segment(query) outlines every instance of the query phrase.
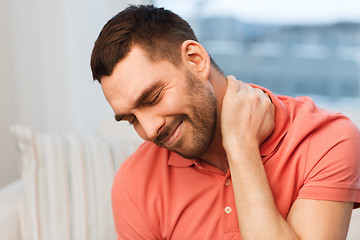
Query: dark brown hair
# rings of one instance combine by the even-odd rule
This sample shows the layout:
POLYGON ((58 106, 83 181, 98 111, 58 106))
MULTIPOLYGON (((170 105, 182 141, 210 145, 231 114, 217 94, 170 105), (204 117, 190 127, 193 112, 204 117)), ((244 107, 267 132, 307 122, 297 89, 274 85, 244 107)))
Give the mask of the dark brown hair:
MULTIPOLYGON (((181 57, 180 47, 183 42, 187 40, 197 40, 196 36, 188 23, 176 14, 168 10, 161 8, 157 8, 152 5, 140 5, 138 6, 132 5, 119 13, 106 23, 94 45, 91 58, 91 67, 94 80, 100 81, 101 77, 111 75, 113 69, 118 62, 127 56, 133 45, 137 45, 143 48, 148 54, 149 59, 153 61, 163 59, 167 59, 175 65, 179 64, 181 57)), ((215 63, 210 57, 212 63, 221 73, 221 71, 215 63)))
POLYGON ((179 63, 180 59, 180 46, 186 40, 193 40, 197 41, 195 34, 187 22, 173 12, 161 8, 157 8, 151 5, 142 5, 136 6, 132 5, 119 13, 106 23, 99 35, 96 41, 92 52, 91 61, 91 67, 94 80, 100 81, 101 77, 111 75, 114 67, 118 62, 127 56, 133 45, 138 45, 146 51, 151 60, 166 59, 175 65, 179 63))

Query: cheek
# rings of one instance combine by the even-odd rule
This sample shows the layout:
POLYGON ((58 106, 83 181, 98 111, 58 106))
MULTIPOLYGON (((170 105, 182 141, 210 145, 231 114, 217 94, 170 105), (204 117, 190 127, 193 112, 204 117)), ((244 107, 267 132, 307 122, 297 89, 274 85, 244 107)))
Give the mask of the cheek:
POLYGON ((185 95, 180 93, 181 92, 176 92, 172 93, 169 93, 169 97, 162 103, 161 109, 165 111, 166 111, 166 115, 170 116, 172 115, 183 114, 186 109, 186 97, 185 95))

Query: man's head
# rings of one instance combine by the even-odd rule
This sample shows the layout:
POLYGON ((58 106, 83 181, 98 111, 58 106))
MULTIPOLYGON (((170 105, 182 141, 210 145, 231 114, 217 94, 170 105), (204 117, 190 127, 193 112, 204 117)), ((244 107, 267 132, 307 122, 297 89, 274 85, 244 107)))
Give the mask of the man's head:
POLYGON ((94 46, 91 59, 91 66, 94 79, 101 81, 102 76, 107 76, 111 74, 116 63, 123 59, 130 51, 134 45, 140 46, 147 53, 150 60, 155 61, 162 59, 166 59, 176 65, 180 62, 180 46, 186 40, 197 40, 196 36, 187 22, 171 11, 160 8, 155 8, 153 5, 130 6, 112 18, 103 28, 94 46))
POLYGON ((178 153, 187 158, 198 158, 207 150, 213 138, 217 119, 217 104, 214 91, 208 80, 210 60, 197 42, 187 41, 182 51, 191 54, 184 60, 182 69, 177 67, 167 60, 151 61, 144 50, 138 46, 133 47, 127 56, 115 66, 112 75, 102 77, 101 85, 105 96, 113 110, 117 121, 128 121, 134 128, 141 138, 178 153))
POLYGON ((146 140, 176 152, 188 158, 195 158, 201 156, 207 149, 211 143, 213 138, 217 121, 217 103, 215 91, 209 80, 212 71, 211 66, 215 67, 217 74, 222 73, 213 62, 204 48, 196 41, 196 37, 188 24, 177 15, 167 10, 154 8, 153 6, 131 6, 118 14, 105 25, 95 44, 92 55, 91 63, 94 79, 99 80, 103 89, 104 95, 114 111, 116 120, 125 120, 130 122, 141 137, 146 140))

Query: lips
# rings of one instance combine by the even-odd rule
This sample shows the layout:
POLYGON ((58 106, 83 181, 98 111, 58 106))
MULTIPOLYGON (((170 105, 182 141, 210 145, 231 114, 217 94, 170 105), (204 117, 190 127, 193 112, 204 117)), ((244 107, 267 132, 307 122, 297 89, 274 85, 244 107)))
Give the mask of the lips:
POLYGON ((177 140, 179 136, 181 131, 182 121, 181 121, 173 131, 162 141, 161 142, 162 144, 167 146, 169 147, 173 145, 177 140))

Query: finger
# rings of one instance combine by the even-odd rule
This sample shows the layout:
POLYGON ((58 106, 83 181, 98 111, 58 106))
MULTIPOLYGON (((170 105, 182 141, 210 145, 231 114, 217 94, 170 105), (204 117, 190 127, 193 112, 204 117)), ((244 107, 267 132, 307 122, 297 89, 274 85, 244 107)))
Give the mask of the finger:
POLYGON ((236 76, 230 75, 228 75, 227 78, 229 80, 238 80, 234 77, 236 76))
POLYGON ((259 94, 261 94, 262 98, 263 99, 270 102, 271 104, 272 102, 272 101, 268 93, 267 93, 260 89, 257 90, 259 90, 259 94))
POLYGON ((238 94, 254 94, 255 92, 255 88, 254 88, 250 85, 241 81, 239 81, 240 83, 240 88, 238 94))
POLYGON ((230 91, 235 93, 239 91, 239 83, 234 76, 231 75, 227 77, 228 89, 230 91))
POLYGON ((256 89, 251 86, 252 85, 246 84, 246 89, 248 93, 256 93, 256 89))
POLYGON ((248 84, 247 84, 240 80, 237 80, 234 78, 238 85, 238 89, 237 93, 240 94, 246 92, 248 92, 247 87, 248 89, 248 84))
POLYGON ((231 75, 227 76, 227 78, 228 82, 229 80, 232 81, 237 82, 235 83, 246 84, 244 83, 240 80, 238 80, 234 77, 236 76, 231 75))
POLYGON ((264 92, 260 89, 258 88, 254 88, 255 93, 258 95, 262 98, 263 98, 267 97, 264 92))
POLYGON ((264 92, 266 95, 269 101, 272 103, 272 100, 269 94, 265 92, 264 92))

